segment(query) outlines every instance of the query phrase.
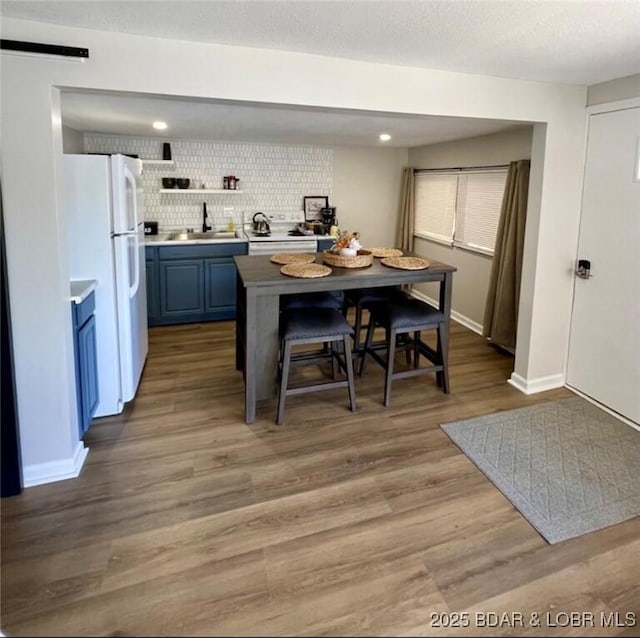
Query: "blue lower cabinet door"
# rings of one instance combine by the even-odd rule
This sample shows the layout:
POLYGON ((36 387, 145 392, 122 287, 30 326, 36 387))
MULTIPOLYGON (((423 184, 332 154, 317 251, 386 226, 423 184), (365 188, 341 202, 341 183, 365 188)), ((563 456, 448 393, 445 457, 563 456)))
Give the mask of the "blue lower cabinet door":
POLYGON ((78 331, 78 357, 80 381, 81 423, 80 422, 81 436, 88 430, 99 401, 97 360, 96 329, 95 317, 91 316, 78 331))
POLYGON ((236 270, 235 263, 230 259, 207 259, 205 264, 206 270, 205 280, 206 298, 206 312, 214 311, 222 307, 235 306, 236 302, 236 270))
POLYGON ((204 313, 204 264, 202 259, 198 260, 177 260, 160 262, 160 312, 162 317, 169 318, 204 313))

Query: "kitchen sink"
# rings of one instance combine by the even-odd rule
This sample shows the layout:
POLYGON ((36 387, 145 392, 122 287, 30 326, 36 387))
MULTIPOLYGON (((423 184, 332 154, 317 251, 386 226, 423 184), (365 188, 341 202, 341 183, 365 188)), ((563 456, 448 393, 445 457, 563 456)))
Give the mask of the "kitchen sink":
POLYGON ((235 232, 227 231, 221 231, 217 232, 178 232, 169 234, 166 240, 177 241, 201 240, 206 239, 225 239, 235 238, 236 236, 235 232))

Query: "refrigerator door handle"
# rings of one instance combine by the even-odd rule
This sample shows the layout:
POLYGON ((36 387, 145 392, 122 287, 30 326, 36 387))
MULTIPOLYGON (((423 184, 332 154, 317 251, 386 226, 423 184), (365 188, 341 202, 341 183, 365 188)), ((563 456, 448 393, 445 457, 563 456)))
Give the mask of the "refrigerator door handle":
POLYGON ((129 287, 129 297, 132 298, 136 295, 140 285, 140 268, 139 245, 139 237, 137 233, 131 236, 134 240, 134 262, 133 266, 134 278, 133 284, 129 287))
MULTIPOLYGON (((138 221, 137 196, 137 181, 125 162, 123 165, 123 171, 125 179, 129 183, 131 196, 126 204, 127 206, 127 211, 130 208, 133 217, 132 222, 132 226, 128 227, 128 231, 137 231, 138 221)), ((127 213, 127 221, 129 221, 129 216, 127 213)))

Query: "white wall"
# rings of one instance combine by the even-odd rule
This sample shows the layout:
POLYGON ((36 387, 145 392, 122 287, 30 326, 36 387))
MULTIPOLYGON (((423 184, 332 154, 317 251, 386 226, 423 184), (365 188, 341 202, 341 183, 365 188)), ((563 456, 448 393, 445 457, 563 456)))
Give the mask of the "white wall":
POLYGON ((161 159, 162 141, 170 141, 174 167, 148 165, 144 167, 142 178, 144 192, 145 220, 159 221, 160 230, 174 230, 200 226, 202 222, 202 203, 206 202, 210 219, 217 229, 225 228, 228 222, 225 208, 232 208, 235 226, 241 226, 244 218, 250 219, 257 210, 267 214, 289 212, 302 213, 304 195, 331 195, 333 172, 333 150, 328 147, 205 140, 159 139, 148 137, 85 134, 85 145, 87 152, 115 153, 134 153, 145 159, 161 159), (170 193, 160 193, 162 177, 185 177, 214 189, 223 188, 223 175, 234 175, 240 179, 240 192, 195 195, 176 189, 170 193))
MULTIPOLYGON (((304 195, 328 195, 330 204, 337 207, 338 220, 342 228, 360 231, 363 244, 371 246, 393 245, 395 238, 398 202, 402 168, 407 165, 407 148, 386 148, 324 147, 223 141, 173 140, 167 138, 171 145, 175 165, 171 168, 147 166, 143 174, 145 219, 159 221, 161 230, 199 226, 202 221, 202 199, 206 200, 210 216, 216 225, 222 227, 227 223, 222 209, 233 206, 236 224, 241 224, 243 211, 283 212, 291 210, 300 211, 304 195), (242 194, 204 196, 200 198, 176 192, 168 195, 159 193, 161 176, 180 176, 204 180, 211 189, 221 186, 222 175, 229 172, 241 177, 242 194)), ((155 138, 89 134, 83 135, 86 152, 133 153, 148 159, 160 158, 162 140, 155 138)))
POLYGON ((588 106, 618 101, 638 97, 640 97, 640 74, 620 78, 590 86, 588 89, 587 102, 588 106))
POLYGON ((513 129, 493 134, 473 137, 447 142, 417 147, 409 149, 409 160, 412 167, 425 169, 442 168, 457 168, 505 164, 513 160, 530 158, 532 137, 533 131, 531 126, 522 126, 513 129))
MULTIPOLYGON (((482 332, 485 305, 493 257, 461 249, 457 249, 435 242, 420 238, 414 238, 414 252, 432 261, 439 261, 455 266, 457 270, 454 275, 454 284, 452 298, 452 311, 456 320, 478 333, 482 332)), ((432 300, 438 301, 438 288, 436 284, 420 284, 415 287, 417 291, 432 300)))
MULTIPOLYGON (((509 131, 409 149, 409 164, 413 167, 421 169, 446 168, 457 168, 508 164, 511 161, 530 158, 531 150, 532 127, 526 126, 509 131)), ((414 249, 417 253, 429 258, 456 266, 458 270, 455 274, 452 301, 452 308, 463 322, 477 331, 481 331, 492 261, 491 257, 456 247, 452 247, 424 239, 416 239, 414 249)), ((436 284, 423 284, 416 286, 418 290, 433 299, 439 299, 436 284)))
POLYGON ((336 207, 336 213, 340 228, 360 232, 362 246, 394 246, 395 242, 402 168, 407 165, 408 151, 404 148, 362 148, 334 147, 333 203, 336 207))
POLYGON ((586 87, 548 84, 345 60, 313 55, 151 38, 6 19, 2 20, 2 38, 89 47, 91 55, 86 62, 2 53, 2 172, 18 405, 24 472, 34 472, 46 481, 52 464, 66 467, 77 457, 75 399, 68 283, 67 249, 58 183, 62 153, 59 87, 80 88, 405 113, 503 119, 541 123, 534 126, 529 224, 524 257, 523 292, 514 371, 525 385, 539 379, 538 387, 563 384, 565 370, 573 277, 571 272, 576 252, 584 145, 586 87), (29 231, 24 232, 24 215, 30 215, 29 231))
POLYGON ((85 152, 84 143, 84 137, 83 133, 67 126, 62 126, 63 148, 64 153, 73 154, 82 154, 85 152))
POLYGON ((25 82, 23 74, 10 72, 12 64, 2 57, 2 171, 5 212, 7 260, 19 425, 20 429, 23 475, 25 485, 72 476, 80 469, 77 461, 83 458, 84 446, 78 442, 74 362, 67 252, 66 221, 60 213, 62 206, 58 191, 62 145, 59 93, 44 82, 25 82))

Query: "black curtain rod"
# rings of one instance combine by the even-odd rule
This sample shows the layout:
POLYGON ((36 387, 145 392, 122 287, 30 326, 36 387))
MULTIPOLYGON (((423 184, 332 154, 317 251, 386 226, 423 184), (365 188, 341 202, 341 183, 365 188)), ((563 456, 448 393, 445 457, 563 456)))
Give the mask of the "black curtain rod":
POLYGON ((0 39, 0 49, 13 51, 49 55, 56 55, 70 57, 81 58, 85 59, 89 57, 89 48, 73 47, 67 46, 20 41, 4 39, 0 39))
POLYGON ((508 168, 510 164, 503 164, 501 165, 492 165, 478 166, 456 167, 444 168, 422 169, 413 169, 417 173, 425 172, 442 171, 453 171, 474 170, 491 169, 508 168))

